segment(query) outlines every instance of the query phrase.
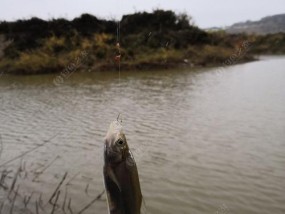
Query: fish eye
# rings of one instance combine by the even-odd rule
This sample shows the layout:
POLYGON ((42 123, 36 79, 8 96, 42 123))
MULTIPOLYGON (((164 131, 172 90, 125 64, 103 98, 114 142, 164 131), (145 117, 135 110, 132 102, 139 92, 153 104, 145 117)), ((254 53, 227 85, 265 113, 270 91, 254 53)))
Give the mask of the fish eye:
POLYGON ((120 146, 121 146, 125 143, 124 142, 122 139, 118 139, 120 140, 116 141, 116 144, 120 146))

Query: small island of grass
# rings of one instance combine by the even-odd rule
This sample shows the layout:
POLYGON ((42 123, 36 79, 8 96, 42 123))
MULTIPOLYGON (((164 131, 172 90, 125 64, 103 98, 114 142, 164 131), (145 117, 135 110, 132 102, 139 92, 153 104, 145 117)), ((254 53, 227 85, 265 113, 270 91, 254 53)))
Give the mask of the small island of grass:
POLYGON ((237 35, 229 35, 222 31, 216 32, 207 32, 200 29, 192 23, 191 17, 186 14, 176 14, 171 11, 156 10, 151 13, 146 12, 123 16, 118 30, 118 23, 114 20, 102 20, 88 14, 84 14, 70 21, 63 19, 55 19, 47 21, 36 18, 11 22, 0 22, 0 71, 11 74, 36 74, 77 71, 97 71, 118 70, 118 64, 115 59, 117 53, 116 42, 120 40, 121 62, 121 68, 124 70, 165 69, 183 66, 190 67, 215 66, 221 66, 254 60, 254 54, 279 53, 285 53, 285 34, 280 33, 275 35, 259 36, 241 34, 237 35))

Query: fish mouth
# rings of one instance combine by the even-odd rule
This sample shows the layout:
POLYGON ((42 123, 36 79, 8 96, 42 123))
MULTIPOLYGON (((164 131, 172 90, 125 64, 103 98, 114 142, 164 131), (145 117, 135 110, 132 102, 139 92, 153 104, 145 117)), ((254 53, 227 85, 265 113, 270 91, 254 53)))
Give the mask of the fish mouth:
POLYGON ((122 127, 123 128, 121 123, 118 121, 113 121, 110 125, 108 132, 113 132, 114 133, 122 131, 122 127))

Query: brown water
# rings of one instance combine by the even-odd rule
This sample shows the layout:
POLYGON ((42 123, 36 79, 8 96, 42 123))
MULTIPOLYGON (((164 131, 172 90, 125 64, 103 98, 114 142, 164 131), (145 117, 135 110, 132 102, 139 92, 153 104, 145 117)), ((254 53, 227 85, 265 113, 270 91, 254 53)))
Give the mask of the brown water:
MULTIPOLYGON (((75 213, 79 211, 103 190, 102 167, 103 138, 111 121, 117 117, 118 112, 122 113, 123 122, 128 142, 133 151, 138 166, 143 194, 149 214, 228 213, 252 214, 285 213, 285 57, 270 57, 260 61, 229 67, 222 71, 215 69, 206 69, 194 71, 132 72, 122 73, 120 82, 118 78, 118 73, 74 74, 61 85, 56 87, 52 82, 56 75, 24 77, 16 76, 5 76, 0 79, 0 133, 2 137, 2 154, 0 160, 1 169, 18 169, 21 159, 2 165, 7 161, 45 141, 57 134, 49 143, 22 157, 28 177, 22 177, 19 181, 21 196, 36 192, 30 201, 35 201, 41 192, 44 201, 48 200, 66 171, 68 174, 58 201, 63 203, 66 182, 72 179, 67 189, 67 198, 72 198, 72 208, 75 213), (35 171, 42 172, 34 182, 35 171)), ((106 200, 98 200, 85 213, 107 213, 106 200)))

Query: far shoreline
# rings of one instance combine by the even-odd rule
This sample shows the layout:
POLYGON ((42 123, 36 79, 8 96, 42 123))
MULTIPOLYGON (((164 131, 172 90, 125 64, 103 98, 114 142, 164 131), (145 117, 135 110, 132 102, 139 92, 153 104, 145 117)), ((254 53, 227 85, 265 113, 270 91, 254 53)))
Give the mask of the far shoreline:
MULTIPOLYGON (((21 72, 21 71, 10 73, 12 72, 6 72, 2 71, 2 76, 0 70, 0 78, 6 75, 15 76, 30 76, 53 75, 62 76, 62 78, 66 79, 74 73, 103 73, 108 72, 106 73, 115 72, 137 72, 160 71, 160 72, 172 70, 190 70, 188 71, 209 68, 218 68, 216 69, 228 67, 236 65, 248 63, 261 60, 259 57, 255 56, 253 58, 247 59, 241 59, 229 65, 226 65, 222 63, 210 63, 202 65, 195 65, 188 63, 182 62, 182 60, 179 62, 147 62, 135 64, 131 64, 122 62, 120 66, 120 71, 118 65, 106 64, 102 64, 91 68, 85 67, 79 68, 76 70, 63 75, 63 69, 59 70, 42 70, 42 72, 29 73, 21 72)), ((276 55, 265 55, 269 57, 276 55)), ((285 55, 279 55, 280 57, 285 55)))

